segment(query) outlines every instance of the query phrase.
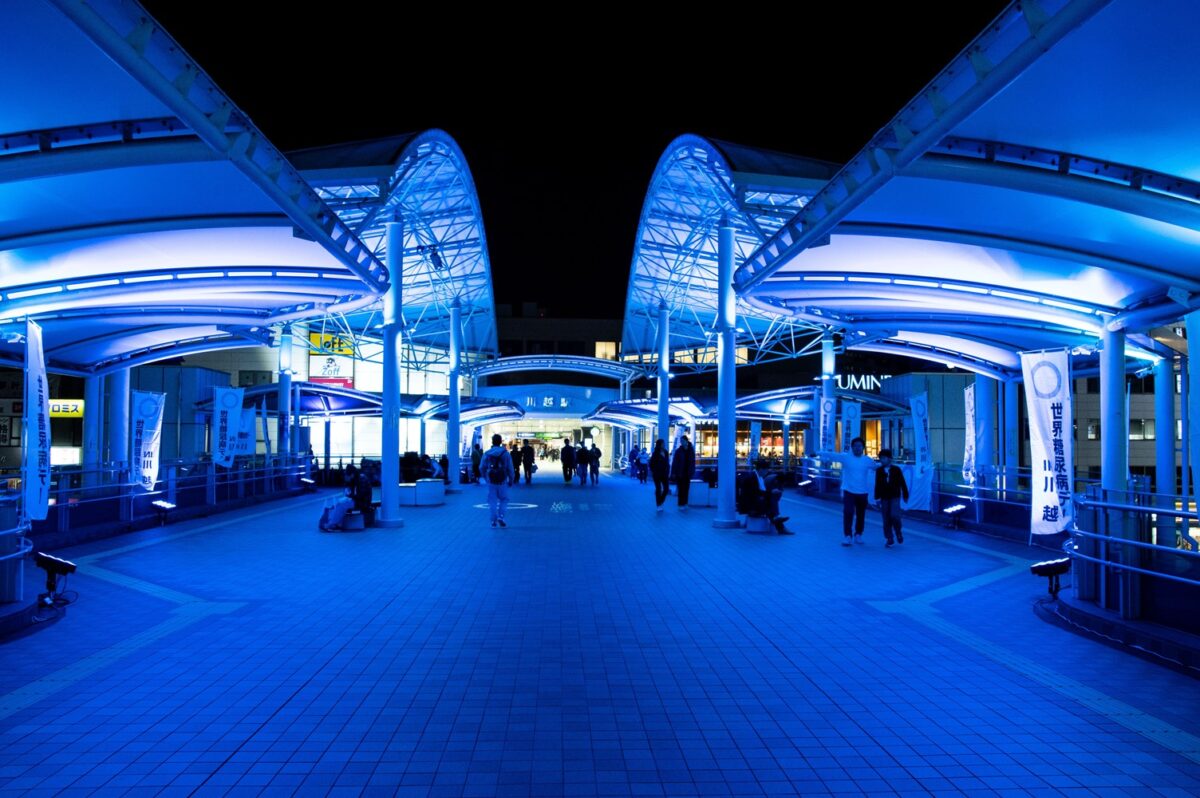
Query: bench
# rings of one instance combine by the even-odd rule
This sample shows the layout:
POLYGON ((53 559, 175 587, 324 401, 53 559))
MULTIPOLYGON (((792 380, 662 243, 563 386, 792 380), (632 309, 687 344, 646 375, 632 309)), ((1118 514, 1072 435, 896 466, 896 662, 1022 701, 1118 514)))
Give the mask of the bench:
POLYGON ((414 506, 432 506, 445 504, 445 481, 439 478, 417 479, 414 490, 414 506))
POLYGON ((745 528, 748 533, 759 534, 774 534, 776 531, 769 520, 766 515, 747 515, 745 522, 745 528))
POLYGON ((712 506, 712 501, 711 490, 707 482, 700 480, 691 480, 689 491, 688 502, 688 507, 708 507, 712 506))

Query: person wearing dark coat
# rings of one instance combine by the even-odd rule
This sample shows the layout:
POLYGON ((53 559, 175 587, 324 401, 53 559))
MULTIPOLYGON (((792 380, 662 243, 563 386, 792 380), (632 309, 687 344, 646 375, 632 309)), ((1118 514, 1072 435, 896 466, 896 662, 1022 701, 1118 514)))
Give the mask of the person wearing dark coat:
POLYGON ((575 450, 577 476, 579 477, 581 487, 587 485, 588 470, 590 459, 590 454, 587 448, 582 444, 575 450))
POLYGON ((535 461, 535 451, 527 439, 521 450, 521 458, 525 473, 525 481, 528 486, 531 482, 535 461))
POLYGON ((789 517, 780 515, 779 505, 783 490, 778 487, 778 478, 767 473, 765 461, 759 460, 754 470, 738 475, 738 510, 749 515, 766 515, 779 534, 787 535, 794 534, 784 526, 789 517))
POLYGON ((659 438, 654 447, 653 453, 649 458, 648 469, 653 479, 655 491, 656 511, 662 513, 665 500, 669 493, 669 459, 664 441, 659 438))
POLYGON ((560 457, 562 465, 564 478, 564 482, 569 485, 571 483, 575 470, 576 461, 575 454, 575 450, 571 445, 570 439, 565 438, 560 457))
POLYGON ((683 435, 673 455, 670 473, 671 479, 676 485, 678 500, 678 505, 682 510, 686 510, 690 488, 690 484, 695 474, 695 451, 687 435, 683 435))
POLYGON ((592 486, 598 484, 599 472, 602 455, 602 451, 593 443, 591 449, 588 454, 589 462, 589 469, 592 486))
POLYGON ((891 452, 888 448, 879 451, 880 466, 875 472, 875 496, 877 505, 881 512, 886 543, 886 547, 892 547, 894 543, 903 543, 904 539, 901 530, 901 498, 908 502, 909 492, 902 470, 891 463, 891 452))

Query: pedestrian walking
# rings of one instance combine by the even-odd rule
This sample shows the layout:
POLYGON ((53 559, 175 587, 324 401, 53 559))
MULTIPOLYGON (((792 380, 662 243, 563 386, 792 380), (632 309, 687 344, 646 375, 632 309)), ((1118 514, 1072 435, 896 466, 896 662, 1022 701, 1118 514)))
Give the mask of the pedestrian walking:
POLYGON ((590 476, 592 485, 597 485, 598 483, 600 464, 603 452, 593 443, 591 449, 588 454, 588 460, 590 476))
POLYGON ((565 484, 570 485, 574 475, 576 462, 575 451, 571 444, 570 439, 564 437, 564 443, 560 454, 565 484))
POLYGON ((834 452, 818 452, 817 457, 826 460, 832 460, 841 464, 843 507, 843 547, 852 545, 852 527, 854 536, 853 543, 864 544, 863 533, 865 525, 865 512, 872 487, 871 472, 879 468, 879 463, 864 455, 865 445, 862 438, 854 438, 851 443, 851 450, 850 454, 834 452))
POLYGON ((483 455, 483 451, 479 443, 475 443, 472 448, 471 457, 472 478, 474 483, 478 484, 481 478, 480 465, 483 455))
POLYGON ((879 451, 879 467, 875 475, 875 499, 881 513, 885 538, 887 547, 891 547, 896 543, 904 543, 901 526, 901 497, 906 503, 909 498, 909 490, 902 472, 900 468, 892 465, 892 453, 888 448, 879 451))
POLYGON ((576 462, 576 471, 581 486, 586 486, 587 482, 589 464, 590 458, 588 449, 582 444, 576 448, 575 454, 576 462))
POLYGON ((483 456, 482 467, 488 486, 488 503, 492 527, 507 527, 505 515, 509 499, 508 490, 515 478, 513 463, 509 450, 502 445, 502 437, 495 433, 492 437, 492 448, 483 456))
POLYGON ((535 451, 527 439, 521 450, 521 458, 525 473, 525 481, 527 485, 531 484, 532 477, 535 466, 535 451))
POLYGON ((676 485, 678 505, 681 510, 686 510, 690 488, 690 484, 695 474, 695 451, 687 435, 683 434, 672 458, 670 474, 672 482, 676 485))
POLYGON ((669 475, 670 467, 666 446, 663 440, 659 439, 655 444, 653 454, 647 458, 647 469, 653 477, 655 492, 656 512, 662 512, 665 500, 669 493, 669 475))

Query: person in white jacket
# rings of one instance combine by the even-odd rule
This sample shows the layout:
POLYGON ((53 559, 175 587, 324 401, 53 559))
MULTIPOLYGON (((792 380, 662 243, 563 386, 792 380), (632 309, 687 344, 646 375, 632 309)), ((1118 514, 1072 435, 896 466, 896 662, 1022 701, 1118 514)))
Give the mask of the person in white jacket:
POLYGON ((817 452, 820 459, 838 461, 842 466, 843 524, 844 537, 842 546, 852 546, 851 530, 854 530, 853 543, 864 544, 863 533, 865 526, 865 513, 874 482, 874 471, 880 467, 879 463, 864 454, 865 444, 862 438, 854 438, 851 443, 851 450, 850 454, 833 452, 817 452))

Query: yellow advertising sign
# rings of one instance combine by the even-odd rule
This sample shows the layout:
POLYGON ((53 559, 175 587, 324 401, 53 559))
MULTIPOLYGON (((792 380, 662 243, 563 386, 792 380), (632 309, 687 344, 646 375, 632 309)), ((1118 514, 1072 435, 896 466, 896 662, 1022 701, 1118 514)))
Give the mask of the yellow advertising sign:
POLYGON ((352 341, 348 338, 338 334, 309 332, 310 354, 328 354, 350 356, 355 355, 352 341))
POLYGON ((84 414, 84 400, 80 399, 49 399, 50 415, 51 418, 83 418, 84 414))

